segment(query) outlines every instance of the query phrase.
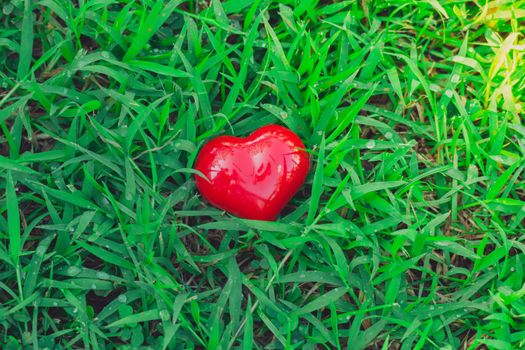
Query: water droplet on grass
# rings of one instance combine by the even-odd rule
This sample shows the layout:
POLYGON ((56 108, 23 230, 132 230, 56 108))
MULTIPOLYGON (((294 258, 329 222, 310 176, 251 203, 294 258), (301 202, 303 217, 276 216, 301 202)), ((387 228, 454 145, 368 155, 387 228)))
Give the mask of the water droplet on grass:
POLYGON ((453 91, 449 89, 445 91, 445 95, 450 98, 453 96, 453 91))
POLYGON ((68 268, 67 273, 67 274, 71 276, 75 276, 79 274, 80 274, 81 270, 82 272, 81 268, 80 268, 76 266, 72 266, 68 268))
POLYGON ((37 247, 36 252, 37 255, 42 256, 45 254, 46 250, 46 248, 42 246, 38 246, 40 247, 37 247))
POLYGON ((110 277, 110 275, 104 272, 97 272, 96 276, 101 279, 109 279, 110 277))
POLYGON ((384 135, 387 140, 391 140, 393 138, 393 134, 390 132, 386 132, 385 135, 384 135))
POLYGON ((366 147, 369 149, 373 149, 374 148, 376 144, 374 140, 370 140, 366 143, 366 147))
POLYGON ((166 310, 161 310, 159 313, 160 318, 164 321, 168 321, 170 317, 170 315, 168 311, 166 310))
POLYGON ((117 300, 122 303, 126 303, 127 301, 127 296, 124 294, 122 294, 118 296, 117 300))
POLYGON ((11 3, 8 3, 4 4, 3 8, 3 12, 5 15, 9 15, 13 10, 14 9, 14 5, 11 3))

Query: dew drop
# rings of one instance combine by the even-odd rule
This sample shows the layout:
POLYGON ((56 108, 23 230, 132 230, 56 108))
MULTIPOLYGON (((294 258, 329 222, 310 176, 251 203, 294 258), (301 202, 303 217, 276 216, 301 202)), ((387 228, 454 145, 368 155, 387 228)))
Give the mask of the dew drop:
POLYGON ((42 246, 38 246, 40 247, 37 247, 36 252, 37 255, 42 256, 45 254, 46 250, 46 248, 42 246))
POLYGON ((386 132, 385 135, 384 135, 387 140, 391 140, 393 138, 393 134, 390 132, 386 132))
POLYGON ((96 276, 101 279, 109 279, 110 277, 110 275, 104 272, 97 272, 96 276))
POLYGON ((450 98, 453 96, 453 91, 449 89, 445 91, 445 95, 450 98))
POLYGON ((124 294, 122 294, 118 296, 117 300, 122 303, 126 303, 127 301, 127 296, 124 294))
POLYGON ((77 313, 78 311, 79 310, 75 307, 72 311, 73 313, 77 313))
POLYGON ((56 307, 57 305, 58 307, 58 303, 55 301, 51 304, 56 307))
POLYGON ((91 289, 96 290, 97 288, 96 284, 93 283, 91 286, 91 289))
POLYGON ((6 3, 8 4, 4 4, 3 11, 3 12, 5 15, 9 15, 13 10, 14 9, 14 5, 10 3, 6 3))
POLYGON ((375 146, 376 145, 374 140, 370 140, 366 143, 366 147, 369 149, 373 149, 375 146))
POLYGON ((458 83, 460 80, 460 76, 456 74, 454 74, 451 79, 451 82, 454 83, 458 83))
POLYGON ((161 310, 159 313, 160 318, 164 321, 168 321, 170 319, 170 315, 168 311, 166 310, 161 310))
POLYGON ((101 57, 105 58, 109 58, 110 56, 108 52, 102 52, 101 55, 101 57))
POLYGON ((71 276, 75 276, 79 274, 81 271, 82 270, 78 267, 76 266, 72 266, 68 268, 67 273, 67 274, 71 276))
POLYGON ((307 277, 306 276, 305 274, 302 274, 298 277, 303 278, 307 277))

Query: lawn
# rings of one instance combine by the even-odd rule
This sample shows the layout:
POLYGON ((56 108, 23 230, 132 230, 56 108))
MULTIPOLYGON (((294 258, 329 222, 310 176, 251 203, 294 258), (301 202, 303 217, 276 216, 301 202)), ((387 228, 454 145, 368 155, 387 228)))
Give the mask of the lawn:
POLYGON ((407 0, 197 0, 8 0, 0 3, 0 349, 439 349, 525 349, 525 1, 407 0), (305 184, 274 222, 239 219, 209 205, 196 189, 193 166, 199 150, 207 140, 220 135, 246 136, 268 123, 286 126, 301 137, 311 158, 311 169, 305 184))

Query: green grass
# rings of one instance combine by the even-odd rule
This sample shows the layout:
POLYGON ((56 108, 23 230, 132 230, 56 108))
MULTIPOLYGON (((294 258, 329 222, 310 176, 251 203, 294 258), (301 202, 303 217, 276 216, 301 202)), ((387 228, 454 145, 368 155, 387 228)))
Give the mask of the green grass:
POLYGON ((458 0, 341 0, 116 1, 14 0, 0 3, 0 344, 2 349, 437 349, 525 349, 525 122, 525 0, 503 0, 489 3, 458 0), (312 156, 313 167, 306 184, 276 222, 246 221, 228 215, 203 202, 194 185, 192 165, 200 146, 211 137, 223 134, 245 135, 269 122, 285 125, 300 135, 312 156))

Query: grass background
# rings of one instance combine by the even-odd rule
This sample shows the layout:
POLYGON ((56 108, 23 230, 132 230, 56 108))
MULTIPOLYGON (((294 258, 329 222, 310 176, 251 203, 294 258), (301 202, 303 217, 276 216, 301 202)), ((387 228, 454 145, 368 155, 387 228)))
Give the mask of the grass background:
POLYGON ((525 228, 525 128, 523 121, 525 82, 525 1, 408 0, 346 1, 306 0, 117 1, 13 0, 0 3, 0 344, 2 349, 496 349, 525 349, 525 228), (232 217, 203 203, 195 188, 191 168, 199 148, 209 138, 223 134, 245 135, 269 122, 288 126, 303 138, 315 164, 306 184, 277 222, 248 221, 232 217))

